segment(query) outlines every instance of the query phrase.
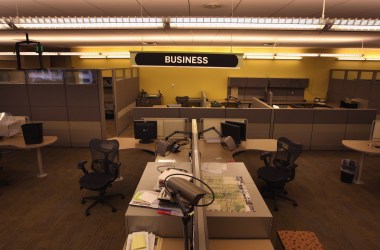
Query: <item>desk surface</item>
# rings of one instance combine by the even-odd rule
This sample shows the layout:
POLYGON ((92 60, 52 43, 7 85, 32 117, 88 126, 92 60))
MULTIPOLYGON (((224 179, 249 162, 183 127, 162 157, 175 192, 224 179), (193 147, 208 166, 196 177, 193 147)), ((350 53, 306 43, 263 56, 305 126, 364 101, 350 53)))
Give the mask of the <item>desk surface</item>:
MULTIPOLYGON (((252 200, 255 208, 255 212, 241 212, 237 213, 229 212, 206 212, 209 234, 211 238, 269 238, 272 216, 243 163, 238 163, 232 162, 227 164, 227 171, 223 172, 223 175, 230 176, 242 176, 252 200)), ((161 237, 183 237, 183 226, 180 217, 174 216, 160 215, 153 209, 129 206, 125 214, 126 222, 127 234, 137 231, 150 231, 161 237)), ((165 164, 154 162, 156 163, 148 163, 137 187, 135 191, 144 190, 152 190, 160 173, 157 171, 157 167, 165 164)), ((176 163, 171 165, 191 171, 191 163, 176 163)))
MULTIPOLYGON (((380 154, 380 148, 375 148, 370 146, 370 144, 373 142, 366 140, 342 140, 342 144, 346 147, 351 149, 357 151, 364 153, 373 154, 380 154)), ((380 143, 379 141, 378 143, 380 143)))
MULTIPOLYGON (((209 239, 209 246, 210 250, 230 250, 232 249, 247 250, 257 249, 262 250, 272 250, 274 249, 269 239, 235 239, 237 240, 231 239, 209 239)), ((162 244, 160 250, 174 250, 183 249, 184 244, 183 239, 177 238, 162 238, 162 244)))
POLYGON ((38 144, 25 144, 24 137, 20 134, 21 135, 17 135, 10 137, 3 137, 0 141, 0 147, 6 147, 22 149, 29 149, 38 148, 53 144, 53 143, 57 141, 57 136, 43 136, 43 142, 38 144))
MULTIPOLYGON (((114 137, 109 139, 116 139, 119 143, 119 150, 132 149, 134 148, 137 149, 145 150, 154 154, 155 154, 156 143, 158 143, 156 141, 152 143, 147 144, 143 144, 139 143, 139 140, 133 138, 119 137, 114 137)), ((166 157, 158 156, 156 158, 156 162, 188 162, 190 161, 189 156, 190 144, 183 146, 180 147, 180 152, 174 153, 170 152, 166 157)))
POLYGON ((229 151, 225 149, 218 143, 208 143, 204 140, 199 140, 199 145, 201 156, 202 161, 217 162, 229 162, 234 160, 233 157, 237 153, 249 150, 276 152, 277 148, 277 139, 247 139, 246 141, 242 141, 238 148, 233 151, 229 151))

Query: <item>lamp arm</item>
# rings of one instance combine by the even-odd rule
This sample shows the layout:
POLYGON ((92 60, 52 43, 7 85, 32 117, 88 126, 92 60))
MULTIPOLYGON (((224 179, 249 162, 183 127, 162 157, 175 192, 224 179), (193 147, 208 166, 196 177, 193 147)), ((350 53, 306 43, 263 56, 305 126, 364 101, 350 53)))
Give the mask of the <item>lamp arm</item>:
POLYGON ((198 139, 200 139, 203 134, 211 130, 213 130, 221 137, 223 137, 221 133, 214 127, 211 127, 209 128, 199 132, 198 135, 198 139))

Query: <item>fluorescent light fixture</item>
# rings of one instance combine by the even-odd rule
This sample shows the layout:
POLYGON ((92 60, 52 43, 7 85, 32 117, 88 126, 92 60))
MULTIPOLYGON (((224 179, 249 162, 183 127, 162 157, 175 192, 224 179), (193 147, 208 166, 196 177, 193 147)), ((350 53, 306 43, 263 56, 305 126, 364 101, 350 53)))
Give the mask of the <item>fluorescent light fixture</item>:
POLYGON ((130 52, 105 52, 101 54, 105 55, 107 58, 111 58, 118 59, 116 58, 122 59, 126 59, 130 58, 130 52))
POLYGON ((298 60, 302 59, 302 57, 298 55, 293 55, 289 56, 276 54, 272 53, 245 53, 243 56, 244 59, 261 59, 265 60, 266 59, 270 59, 289 60, 298 60))
POLYGON ((332 26, 329 30, 338 31, 380 31, 380 20, 378 19, 335 19, 332 26))
POLYGON ((325 19, 315 18, 258 18, 254 17, 250 18, 246 17, 174 17, 170 19, 170 28, 181 29, 261 29, 284 30, 320 30, 324 27, 325 23, 325 19))
POLYGON ((0 17, 0 29, 9 29, 11 28, 8 23, 6 18, 2 17, 1 19, 0 17))
POLYGON ((276 53, 276 56, 289 57, 319 57, 319 54, 317 53, 276 53))
POLYGON ((105 59, 106 57, 107 56, 101 55, 86 55, 88 56, 83 55, 79 57, 82 59, 105 59))
POLYGON ((300 60, 303 58, 300 56, 275 56, 274 59, 283 60, 300 60))
POLYGON ((146 18, 140 17, 17 17, 12 19, 13 24, 18 28, 25 29, 146 29, 163 28, 163 18, 157 17, 150 17, 146 18))
POLYGON ((333 54, 323 53, 319 55, 322 57, 352 57, 350 58, 355 57, 361 57, 364 55, 362 54, 333 54))
POLYGON ((273 59, 274 55, 273 53, 244 53, 243 55, 243 59, 273 59))
POLYGON ((343 61, 363 61, 366 59, 362 57, 339 57, 336 59, 343 61))

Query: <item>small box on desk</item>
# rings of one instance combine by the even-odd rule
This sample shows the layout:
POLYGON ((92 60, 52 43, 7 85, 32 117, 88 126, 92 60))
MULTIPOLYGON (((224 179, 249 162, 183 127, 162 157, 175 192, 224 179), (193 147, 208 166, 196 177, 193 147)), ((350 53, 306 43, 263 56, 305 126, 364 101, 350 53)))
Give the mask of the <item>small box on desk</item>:
POLYGON ((341 100, 340 103, 340 107, 347 108, 355 109, 358 108, 358 104, 360 104, 356 101, 351 100, 349 101, 345 100, 341 100))

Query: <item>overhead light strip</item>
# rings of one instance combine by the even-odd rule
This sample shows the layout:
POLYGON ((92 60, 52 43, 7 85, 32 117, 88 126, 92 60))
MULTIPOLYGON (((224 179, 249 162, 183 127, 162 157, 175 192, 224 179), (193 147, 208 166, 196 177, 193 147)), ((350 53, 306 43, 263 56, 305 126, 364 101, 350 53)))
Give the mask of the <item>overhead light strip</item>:
POLYGON ((322 30, 345 31, 380 31, 380 19, 341 19, 290 17, 173 17, 169 18, 157 17, 77 17, 0 17, 0 29, 9 29, 14 26, 20 29, 161 29, 165 28, 182 29, 241 29, 276 30, 322 30))
POLYGON ((22 29, 144 29, 163 28, 163 18, 157 17, 141 18, 143 17, 17 17, 11 19, 15 27, 22 29))
POLYGON ((325 23, 323 19, 315 18, 249 18, 227 17, 174 17, 170 19, 170 28, 181 29, 262 29, 285 30, 320 30, 324 27, 325 23))

